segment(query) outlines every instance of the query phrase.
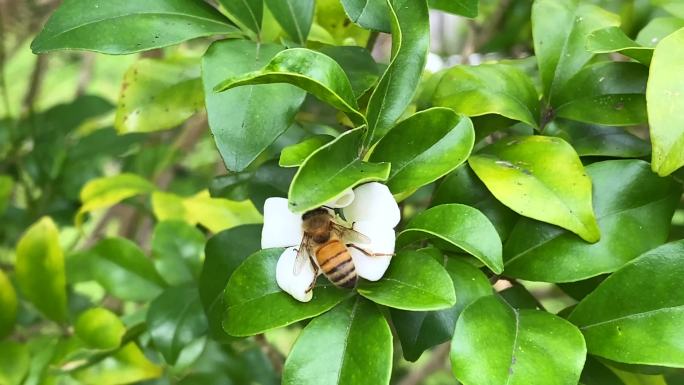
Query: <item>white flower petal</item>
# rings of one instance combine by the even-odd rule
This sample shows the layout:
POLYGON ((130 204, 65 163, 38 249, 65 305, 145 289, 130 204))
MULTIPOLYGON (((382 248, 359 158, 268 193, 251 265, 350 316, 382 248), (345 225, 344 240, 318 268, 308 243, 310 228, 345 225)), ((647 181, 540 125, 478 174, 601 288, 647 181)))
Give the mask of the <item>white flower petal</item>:
POLYGON ((311 300, 313 295, 312 290, 307 292, 308 287, 315 278, 313 267, 308 261, 297 275, 294 274, 294 266, 297 254, 296 247, 289 247, 281 255, 277 263, 276 270, 276 280, 279 287, 286 292, 299 301, 303 302, 307 302, 311 300))
POLYGON ((387 186, 383 184, 375 182, 371 182, 360 186, 354 189, 355 197, 354 201, 348 206, 343 209, 344 216, 348 222, 373 221, 384 224, 393 228, 400 222, 400 210, 395 200, 387 186))
POLYGON ((339 196, 333 200, 328 202, 323 205, 332 208, 343 208, 348 206, 353 202, 355 198, 355 192, 351 189, 347 189, 339 196))
POLYGON ((361 277, 371 281, 377 281, 382 277, 389 266, 395 246, 395 233, 393 229, 385 224, 378 223, 374 221, 361 221, 355 223, 354 229, 363 234, 370 239, 370 243, 362 243, 356 242, 353 244, 359 247, 370 253, 391 254, 380 256, 370 256, 354 247, 349 247, 350 252, 356 269, 357 274, 361 277))
POLYGON ((266 200, 264 204, 264 223, 262 231, 261 244, 262 249, 268 248, 279 247, 298 246, 301 241, 303 236, 301 215, 292 213, 288 208, 288 201, 284 198, 273 197, 266 200))

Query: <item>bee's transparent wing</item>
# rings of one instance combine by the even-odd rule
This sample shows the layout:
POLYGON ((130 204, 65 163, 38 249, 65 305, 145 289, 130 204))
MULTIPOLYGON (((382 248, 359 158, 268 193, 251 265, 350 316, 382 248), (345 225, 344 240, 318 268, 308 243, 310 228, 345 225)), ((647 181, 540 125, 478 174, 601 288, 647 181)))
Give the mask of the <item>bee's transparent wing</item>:
POLYGON ((297 253, 293 267, 293 275, 299 275, 305 265, 310 262, 309 254, 310 250, 309 241, 310 243, 310 238, 306 235, 304 235, 300 244, 297 250, 297 253))
POLYGON ((371 242, 370 238, 363 234, 351 228, 345 227, 336 223, 333 223, 333 229, 338 235, 346 243, 353 243, 368 244, 371 242))

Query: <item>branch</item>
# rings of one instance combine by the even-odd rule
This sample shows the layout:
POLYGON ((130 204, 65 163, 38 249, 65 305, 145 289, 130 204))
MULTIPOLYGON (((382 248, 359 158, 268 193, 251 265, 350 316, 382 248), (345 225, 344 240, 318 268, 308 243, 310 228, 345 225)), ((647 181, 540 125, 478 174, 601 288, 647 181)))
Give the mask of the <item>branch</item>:
POLYGON ((262 351, 270 361, 276 373, 281 374, 283 369, 285 359, 283 355, 265 338, 264 334, 259 334, 253 337, 256 342, 260 347, 262 351))
POLYGON ((420 367, 410 371, 407 375, 398 382, 397 385, 416 385, 420 384, 428 377, 434 373, 446 369, 447 366, 445 362, 448 356, 450 349, 450 341, 437 346, 432 355, 426 364, 420 367))
POLYGON ((23 100, 22 114, 32 114, 36 98, 39 95, 47 61, 47 56, 43 55, 38 55, 36 59, 28 89, 23 100))

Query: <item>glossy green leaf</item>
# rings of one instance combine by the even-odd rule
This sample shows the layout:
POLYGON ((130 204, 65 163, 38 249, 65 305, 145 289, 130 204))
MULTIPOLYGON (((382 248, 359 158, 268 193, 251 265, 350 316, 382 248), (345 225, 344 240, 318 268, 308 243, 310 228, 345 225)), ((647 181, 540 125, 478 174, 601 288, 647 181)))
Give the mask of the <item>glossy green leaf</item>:
POLYGON ((279 165, 282 167, 299 167, 313 152, 334 139, 334 137, 327 135, 315 135, 301 142, 291 146, 286 147, 281 153, 279 160, 279 165))
POLYGON ((452 338, 458 317, 467 306, 478 298, 492 294, 492 288, 487 278, 481 271, 470 264, 461 260, 451 258, 447 260, 445 268, 451 279, 457 296, 457 303, 450 308, 438 311, 425 312, 409 311, 390 309, 393 324, 401 343, 402 350, 404 358, 410 361, 416 361, 426 349, 447 341, 452 338))
POLYGON ((408 223, 403 231, 398 235, 397 242, 399 247, 418 240, 433 238, 441 239, 474 256, 480 260, 493 271, 498 274, 504 269, 501 254, 501 241, 494 227, 484 214, 472 207, 459 204, 445 204, 433 207, 418 214, 408 223))
POLYGON ((81 383, 103 385, 116 385, 140 382, 160 377, 162 374, 162 368, 151 362, 134 342, 130 342, 114 353, 95 363, 73 373, 72 376, 81 383))
POLYGON ((124 76, 117 107, 115 126, 119 133, 142 132, 148 132, 169 129, 179 125, 203 108, 204 102, 204 96, 200 76, 200 68, 198 60, 188 59, 181 60, 143 59, 134 63, 128 70, 124 76))
POLYGON ((597 359, 591 356, 588 356, 580 379, 580 384, 585 385, 625 385, 625 383, 610 369, 597 359))
POLYGON ((280 197, 287 198, 288 191, 297 169, 293 168, 284 168, 279 166, 275 159, 260 166, 248 184, 248 191, 250 199, 257 208, 262 211, 264 206, 265 200, 271 197, 280 197))
POLYGON ((628 37, 620 27, 614 26, 594 31, 587 36, 587 50, 594 53, 610 53, 617 52, 634 59, 643 64, 649 65, 652 57, 653 51, 652 47, 645 47, 636 42, 628 37))
POLYGON ((350 83, 344 71, 337 62, 328 56, 318 52, 303 48, 293 48, 277 53, 265 67, 259 70, 238 75, 226 79, 214 87, 214 91, 219 92, 246 85, 281 83, 287 83, 295 85, 309 92, 323 101, 344 112, 358 125, 365 125, 365 118, 360 112, 350 83))
POLYGON ((261 28, 263 13, 263 0, 241 0, 237 1, 233 0, 219 0, 219 2, 232 16, 236 18, 238 23, 240 23, 254 32, 258 34, 261 32, 261 28))
POLYGON ((650 133, 653 150, 652 155, 652 169, 662 176, 669 175, 684 164, 684 117, 677 108, 684 103, 684 74, 679 67, 684 59, 684 28, 663 39, 656 47, 651 66, 646 95, 650 128, 650 133))
POLYGON ((138 175, 126 173, 122 173, 117 175, 99 178, 90 180, 82 189, 80 193, 80 197, 82 204, 77 214, 75 220, 78 227, 81 224, 85 213, 98 209, 108 207, 116 204, 125 199, 141 194, 151 193, 157 188, 149 181, 138 175))
POLYGON ((266 4, 274 17, 286 33, 298 44, 303 45, 306 43, 313 19, 315 3, 314 0, 265 0, 266 4))
POLYGON ((318 149, 308 157, 298 170, 290 186, 289 193, 289 207, 294 212, 303 212, 320 206, 336 198, 346 190, 364 182, 383 181, 388 178, 390 171, 390 164, 365 162, 359 158, 359 150, 361 146, 364 132, 361 127, 344 133, 334 140, 318 149))
POLYGON ((498 292, 499 296, 511 307, 515 309, 530 309, 543 310, 544 308, 534 296, 524 286, 517 282, 513 281, 510 287, 507 288, 498 292))
POLYGON ((74 326, 74 332, 89 348, 107 350, 114 349, 120 346, 123 337, 126 332, 126 328, 116 315, 109 310, 104 308, 92 308, 79 315, 74 326))
POLYGON ((388 33, 391 32, 390 11, 387 0, 340 0, 345 10, 351 21, 365 28, 388 33))
POLYGON ((565 86, 568 82, 594 55, 585 48, 587 37, 592 31, 613 26, 618 26, 620 22, 619 17, 595 5, 577 0, 536 0, 532 8, 532 22, 535 51, 543 86, 545 100, 549 101, 553 104, 557 92, 565 86))
POLYGON ((673 17, 656 17, 651 20, 638 34, 635 41, 642 46, 651 47, 656 47, 659 42, 665 37, 684 27, 684 19, 681 19, 673 17))
POLYGON ((346 74, 357 99, 362 96, 375 85, 378 80, 380 75, 378 65, 373 58, 368 50, 362 47, 350 46, 324 46, 319 51, 334 59, 342 68, 346 74))
POLYGON ((673 367, 684 367, 684 348, 678 342, 684 338, 684 293, 681 289, 681 277, 684 272, 684 261, 681 257, 684 252, 684 241, 677 241, 659 247, 647 252, 624 266, 606 279, 591 293, 580 302, 568 319, 578 326, 585 336, 589 353, 616 361, 632 364, 655 365, 673 367))
POLYGON ((239 31, 219 12, 204 2, 180 0, 148 0, 144 2, 114 2, 104 1, 92 2, 80 0, 66 0, 52 15, 41 32, 32 43, 31 47, 34 53, 42 53, 60 49, 80 49, 112 54, 128 54, 173 45, 190 39, 219 34, 237 35, 239 31))
POLYGON ((467 17, 471 18, 475 18, 478 14, 478 8, 479 0, 429 0, 429 4, 431 8, 439 9, 450 13, 467 17))
POLYGON ((386 0, 390 7, 390 16, 392 35, 392 56, 391 61, 380 80, 369 100, 367 109, 368 131, 365 143, 367 147, 372 142, 382 137, 403 114, 414 96, 426 62, 429 49, 429 16, 426 0, 411 1, 407 0, 386 0))
POLYGON ((356 297, 341 304, 325 314, 315 319, 304 328, 294 345, 283 370, 283 385, 341 385, 345 384, 364 385, 389 385, 392 363, 392 336, 389 326, 376 305, 360 297, 356 297))
POLYGON ((620 126, 641 124, 647 122, 645 94, 648 68, 633 62, 603 62, 587 66, 574 76, 557 94, 554 107, 556 116, 591 123, 620 126))
POLYGON ((31 359, 27 346, 17 342, 6 340, 8 341, 0 341, 0 365, 0 384, 5 385, 20 385, 30 369, 31 359))
POLYGON ((205 240, 204 236, 200 230, 184 222, 176 221, 162 221, 155 226, 152 238, 152 254, 155 259, 154 262, 157 269, 166 282, 172 285, 176 285, 193 281, 198 277, 202 265, 201 258, 205 240))
POLYGON ((476 155, 470 157, 469 164, 478 176, 497 199, 521 215, 563 227, 577 234, 589 242, 597 242, 600 237, 599 229, 592 209, 591 180, 586 174, 578 156, 570 145, 562 139, 544 136, 527 136, 506 138, 486 148, 476 155))
POLYGON ((232 171, 242 171, 284 132, 291 126, 297 111, 306 96, 305 92, 291 85, 285 84, 258 85, 241 87, 218 93, 213 91, 214 86, 228 77, 238 76, 261 68, 284 48, 271 44, 257 44, 244 40, 225 40, 213 43, 202 58, 202 73, 209 124, 220 153, 227 168, 232 171))
POLYGON ((516 226, 504 247, 505 270, 508 275, 534 281, 563 282, 576 281, 614 271, 640 254, 664 242, 668 236, 671 218, 682 191, 680 186, 670 178, 660 178, 650 171, 648 163, 637 160, 615 160, 591 164, 586 170, 593 181, 593 201, 602 236, 600 242, 588 244, 567 231, 553 226, 523 218, 516 226))
POLYGON ((660 7, 671 14, 679 18, 684 18, 684 5, 678 0, 651 0, 651 3, 660 7))
POLYGON ((0 175, 0 215, 2 215, 10 204, 10 200, 12 195, 12 191, 14 186, 14 181, 10 176, 6 175, 0 175))
POLYGON ((516 67, 504 64, 485 64, 477 66, 455 66, 445 71, 438 82, 432 96, 431 105, 453 108, 456 112, 469 116, 480 116, 488 114, 495 114, 523 122, 533 127, 538 127, 539 109, 539 97, 532 81, 526 74, 516 67))
POLYGON ((27 229, 17 245, 15 271, 18 284, 24 298, 29 301, 42 313, 48 318, 56 322, 65 322, 67 317, 67 300, 64 255, 59 242, 59 233, 57 227, 50 217, 44 217, 27 229))
POLYGON ((650 155, 651 147, 649 143, 621 128, 595 125, 559 119, 556 119, 547 126, 545 130, 546 134, 557 136, 562 138, 571 144, 579 156, 600 156, 624 158, 638 158, 650 155))
POLYGON ((585 359, 586 351, 585 343, 579 330, 563 319, 543 311, 512 308, 501 299, 494 296, 482 297, 465 309, 457 323, 451 350, 452 369, 457 379, 465 385, 521 385, 526 384, 563 385, 577 385, 585 359))
POLYGON ((175 364, 184 348, 205 335, 208 327, 207 319, 203 311, 197 288, 193 286, 169 287, 158 297, 151 302, 147 315, 146 321, 149 332, 155 347, 163 356, 166 362, 170 364, 175 364))
POLYGON ((437 310, 443 309, 453 306, 456 302, 453 284, 446 270, 436 261, 426 254, 416 251, 404 251, 398 253, 393 259, 387 271, 379 281, 362 281, 357 288, 358 293, 376 303, 398 309, 418 311, 437 310))
POLYGON ((11 282, 4 272, 0 270, 0 339, 1 339, 8 335, 13 329, 16 321, 18 304, 16 292, 11 282))
POLYGON ((226 287, 224 301, 227 307, 224 315, 223 328, 229 334, 235 336, 247 336, 257 334, 272 329, 284 326, 322 314, 336 305, 351 295, 351 291, 339 289, 327 282, 316 286, 313 290, 313 298, 310 302, 304 303, 297 301, 278 287, 275 278, 277 261, 284 249, 277 248, 262 250, 251 255, 237 268, 231 276, 226 287))
POLYGON ((370 156, 369 161, 374 162, 389 162, 392 166, 387 184, 393 194, 398 194, 413 191, 436 180, 452 171, 466 160, 473 147, 475 134, 470 119, 458 115, 452 110, 444 108, 434 108, 419 112, 397 124, 378 142, 370 156))
POLYGON ((206 314, 207 314, 210 334, 217 340, 226 336, 220 324, 225 306, 224 301, 224 290, 229 279, 237 267, 250 255, 260 249, 261 225, 246 225, 223 231, 210 238, 206 245, 205 252, 206 257, 203 266, 199 282, 199 295, 206 314))

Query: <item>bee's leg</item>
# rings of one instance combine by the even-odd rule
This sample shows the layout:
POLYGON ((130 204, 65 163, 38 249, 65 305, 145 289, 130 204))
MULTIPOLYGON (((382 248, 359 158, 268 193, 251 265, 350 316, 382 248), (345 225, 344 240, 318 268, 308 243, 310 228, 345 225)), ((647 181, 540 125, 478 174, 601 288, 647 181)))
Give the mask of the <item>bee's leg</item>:
POLYGON ((318 265, 313 259, 309 253, 309 259, 312 266, 314 270, 314 276, 312 281, 308 288, 307 288, 305 292, 307 293, 311 291, 315 285, 317 279, 320 273, 320 269, 318 265))
POLYGON ((396 254, 392 253, 373 253, 366 250, 354 244, 349 244, 345 245, 349 248, 349 247, 354 248, 360 251, 366 255, 371 257, 382 256, 392 256, 396 254))

